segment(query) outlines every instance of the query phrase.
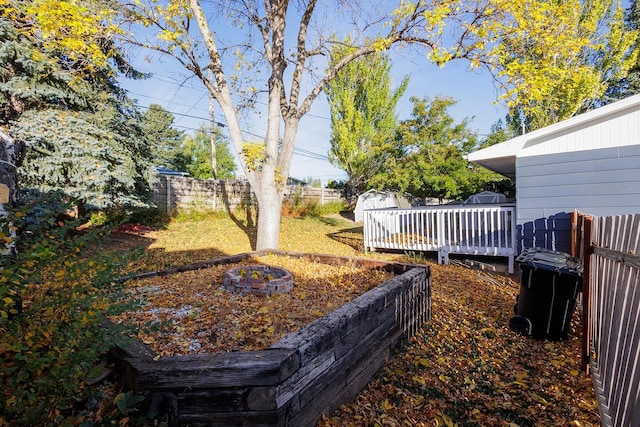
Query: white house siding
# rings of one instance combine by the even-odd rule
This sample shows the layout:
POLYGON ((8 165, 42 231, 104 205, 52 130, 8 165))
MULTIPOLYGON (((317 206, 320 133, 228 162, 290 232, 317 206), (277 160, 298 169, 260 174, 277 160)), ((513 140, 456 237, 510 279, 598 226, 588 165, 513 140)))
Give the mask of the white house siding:
POLYGON ((586 122, 580 122, 574 126, 570 126, 549 134, 545 134, 527 141, 517 157, 527 157, 558 153, 573 153, 596 149, 630 146, 640 144, 638 132, 640 128, 640 105, 634 105, 630 107, 605 116, 599 117, 586 122))
POLYGON ((593 215, 604 216, 640 213, 640 94, 625 99, 469 154, 468 160, 516 180, 516 211, 519 234, 518 247, 539 247, 568 252, 570 248, 570 226, 569 215, 576 209, 593 215))
POLYGON ((640 135, 627 132, 615 132, 614 122, 627 120, 615 120, 600 123, 587 129, 565 134, 556 139, 524 149, 516 160, 517 217, 521 247, 541 247, 570 253, 570 213, 575 209, 598 216, 616 215, 640 212, 640 135), (589 147, 600 145, 608 148, 581 149, 580 139, 589 147), (622 145, 616 147, 611 141, 617 136, 622 145), (602 138, 597 145, 596 138, 602 138), (635 145, 628 145, 635 140, 635 145))

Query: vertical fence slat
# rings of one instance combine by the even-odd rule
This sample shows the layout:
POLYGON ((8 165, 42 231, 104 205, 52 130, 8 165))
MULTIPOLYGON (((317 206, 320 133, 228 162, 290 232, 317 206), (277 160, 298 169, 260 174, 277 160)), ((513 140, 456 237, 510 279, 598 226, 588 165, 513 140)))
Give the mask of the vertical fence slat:
MULTIPOLYGON (((637 251, 640 228, 640 214, 595 218, 591 223, 584 217, 582 236, 579 227, 573 237, 575 241, 582 239, 582 257, 590 271, 585 271, 585 277, 590 277, 589 286, 583 287, 588 294, 584 296, 583 325, 588 335, 587 345, 592 355, 590 364, 603 426, 631 426, 640 425, 640 260, 637 251), (587 235, 591 231, 591 240, 587 235)), ((580 221, 574 217, 574 224, 579 225, 580 221)), ((575 242, 572 242, 572 250, 576 250, 575 242)), ((583 364, 585 350, 583 341, 583 364)))
POLYGON ((628 425, 627 419, 630 414, 625 410, 632 403, 630 390, 633 386, 634 382, 635 371, 637 368, 638 356, 637 330, 638 316, 640 312, 636 309, 640 302, 638 298, 638 292, 634 292, 634 288, 639 276, 637 269, 634 273, 633 269, 625 267, 624 271, 623 284, 625 288, 625 302, 624 313, 621 320, 621 334, 624 338, 620 352, 622 356, 620 366, 618 370, 620 376, 618 389, 626 391, 621 396, 615 409, 616 413, 620 413, 622 415, 614 417, 621 419, 621 425, 628 425), (632 357, 623 357, 627 355, 632 357))
POLYGON ((590 330, 589 326, 591 317, 591 296, 590 291, 591 269, 592 237, 591 232, 592 230, 593 218, 581 216, 580 220, 576 220, 577 226, 582 226, 584 223, 584 229, 580 229, 580 232, 575 234, 575 237, 581 235, 581 247, 575 248, 577 253, 583 253, 583 274, 582 297, 582 306, 583 310, 582 321, 582 349, 581 362, 582 370, 588 373, 589 369, 590 355, 590 330))

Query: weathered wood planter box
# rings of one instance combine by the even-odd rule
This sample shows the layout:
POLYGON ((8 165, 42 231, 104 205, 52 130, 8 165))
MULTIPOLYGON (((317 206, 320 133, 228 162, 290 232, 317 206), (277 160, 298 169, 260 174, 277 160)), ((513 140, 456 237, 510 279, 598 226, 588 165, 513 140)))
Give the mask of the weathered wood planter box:
POLYGON ((233 256, 161 272, 150 273, 142 276, 163 275, 220 264, 233 263, 249 258, 272 253, 285 256, 302 257, 330 264, 355 262, 369 268, 378 268, 394 272, 396 276, 298 331, 290 334, 267 349, 260 351, 243 351, 205 355, 158 357, 145 345, 138 343, 114 351, 126 385, 134 390, 150 392, 151 411, 168 414, 171 425, 205 426, 311 426, 324 414, 329 414, 340 405, 351 401, 372 378, 402 340, 414 334, 431 317, 431 292, 430 271, 427 266, 311 254, 304 254, 276 251, 262 251, 233 256))

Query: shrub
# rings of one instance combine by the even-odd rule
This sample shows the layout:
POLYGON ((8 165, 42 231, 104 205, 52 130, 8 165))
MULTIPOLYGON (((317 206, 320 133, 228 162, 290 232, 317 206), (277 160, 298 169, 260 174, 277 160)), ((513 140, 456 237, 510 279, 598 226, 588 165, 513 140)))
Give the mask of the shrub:
POLYGON ((281 207, 281 214, 286 217, 297 218, 305 216, 309 214, 309 210, 307 204, 301 202, 296 204, 295 201, 285 200, 281 207))
POLYGON ((337 214, 346 210, 347 207, 344 201, 335 201, 330 203, 320 204, 316 202, 309 203, 309 210, 313 216, 320 216, 333 214, 337 214))
POLYGON ((323 204, 321 204, 315 201, 305 202, 295 199, 293 200, 285 200, 281 209, 282 216, 297 218, 307 216, 317 217, 341 212, 345 210, 345 205, 343 202, 339 201, 323 204))
POLYGON ((133 210, 115 209, 96 211, 91 213, 88 223, 92 226, 105 226, 109 225, 114 226, 124 223, 129 223, 153 226, 161 226, 166 224, 169 220, 169 216, 163 213, 158 208, 143 208, 133 210))
POLYGON ((76 230, 81 220, 63 222, 56 219, 59 206, 43 195, 36 199, 31 198, 0 221, 5 240, 12 238, 7 229, 18 230, 17 254, 3 257, 4 268, 0 272, 0 408, 0 425, 54 425, 76 423, 79 415, 73 408, 90 396, 92 390, 88 386, 86 380, 96 376, 101 358, 121 335, 103 327, 104 316, 132 308, 133 302, 124 303, 120 297, 121 285, 115 280, 126 260, 103 256, 90 259, 92 243, 99 241, 104 229, 94 229, 80 233, 76 230))

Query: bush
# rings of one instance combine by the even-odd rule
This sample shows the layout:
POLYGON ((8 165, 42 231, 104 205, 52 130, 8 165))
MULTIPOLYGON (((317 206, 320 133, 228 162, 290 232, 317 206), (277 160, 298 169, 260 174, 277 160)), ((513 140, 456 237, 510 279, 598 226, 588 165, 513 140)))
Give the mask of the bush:
POLYGON ((158 208, 143 208, 141 209, 132 210, 116 209, 96 211, 91 213, 88 223, 92 226, 116 226, 123 223, 129 223, 152 226, 161 226, 166 224, 169 220, 169 216, 163 213, 158 208))
POLYGON ((286 199, 282 206, 281 210, 282 216, 297 218, 307 216, 311 216, 316 217, 339 213, 345 210, 345 205, 342 201, 333 202, 325 204, 321 204, 315 201, 305 202, 301 200, 295 199, 292 201, 286 199))
POLYGON ((48 425, 75 424, 82 418, 76 407, 88 398, 92 391, 85 380, 97 376, 100 360, 121 336, 103 327, 104 316, 118 313, 133 306, 133 302, 124 303, 121 297, 121 285, 115 280, 126 260, 103 256, 90 259, 92 244, 98 241, 105 230, 100 229, 78 232, 79 220, 65 222, 57 220, 59 206, 44 195, 39 198, 26 200, 22 206, 0 220, 5 240, 13 238, 9 230, 15 230, 19 236, 16 255, 5 255, 3 259, 4 268, 0 272, 0 421, 0 425, 48 425))
POLYGON ((335 201, 328 203, 322 204, 316 203, 310 203, 309 209, 313 216, 321 216, 325 215, 338 214, 346 210, 347 206, 345 202, 341 201, 335 201))

